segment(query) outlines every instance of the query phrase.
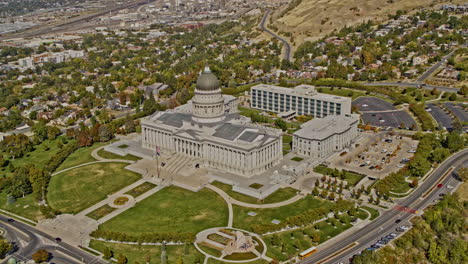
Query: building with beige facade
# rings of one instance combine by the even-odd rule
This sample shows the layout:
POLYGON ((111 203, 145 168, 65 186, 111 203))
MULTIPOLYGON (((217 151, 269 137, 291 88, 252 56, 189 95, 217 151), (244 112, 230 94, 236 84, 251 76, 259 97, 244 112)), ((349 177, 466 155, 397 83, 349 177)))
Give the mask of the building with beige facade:
POLYGON ((359 115, 354 114, 352 115, 328 116, 323 118, 315 119, 309 121, 301 125, 301 129, 297 131, 293 134, 292 151, 297 154, 316 158, 323 158, 328 156, 334 152, 340 151, 350 146, 352 142, 358 135, 358 131, 359 115))

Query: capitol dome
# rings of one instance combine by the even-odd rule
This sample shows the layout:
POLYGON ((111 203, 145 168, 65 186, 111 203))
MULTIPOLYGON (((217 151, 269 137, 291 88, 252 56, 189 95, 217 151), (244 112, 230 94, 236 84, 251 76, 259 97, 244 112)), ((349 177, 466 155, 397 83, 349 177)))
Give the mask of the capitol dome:
POLYGON ((196 84, 197 85, 197 89, 203 91, 213 91, 219 89, 219 81, 217 77, 212 73, 209 67, 205 67, 204 71, 203 72, 199 77, 196 84))

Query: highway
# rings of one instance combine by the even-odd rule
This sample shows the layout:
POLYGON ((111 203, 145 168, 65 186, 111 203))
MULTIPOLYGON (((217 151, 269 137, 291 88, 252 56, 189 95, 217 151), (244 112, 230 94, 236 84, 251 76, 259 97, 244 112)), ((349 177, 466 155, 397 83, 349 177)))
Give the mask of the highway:
MULTIPOLYGON (((353 255, 367 248, 376 242, 383 236, 395 231, 395 228, 402 225, 409 225, 409 220, 416 215, 410 213, 406 213, 399 210, 392 209, 387 211, 367 225, 356 231, 344 238, 329 245, 326 243, 318 247, 317 253, 298 263, 306 264, 347 263, 353 255), (394 223, 398 219, 402 221, 398 224, 394 223)), ((436 199, 441 192, 447 192, 445 186, 449 184, 456 186, 458 181, 452 177, 451 173, 441 181, 439 181, 446 173, 449 169, 453 167, 455 171, 468 163, 468 148, 449 158, 429 175, 427 179, 414 191, 406 198, 400 199, 398 205, 420 211, 424 209, 436 199), (442 183, 445 187, 441 188, 435 187, 438 183, 442 183)))
POLYGON ((271 11, 271 10, 268 9, 263 17, 259 26, 262 30, 266 32, 283 43, 285 50, 284 59, 290 61, 291 61, 292 57, 292 49, 288 41, 276 34, 267 28, 265 25, 266 20, 271 11))
POLYGON ((77 263, 98 264, 107 264, 109 263, 76 247, 70 245, 64 242, 55 242, 55 238, 43 232, 38 230, 34 227, 16 220, 13 222, 8 222, 8 217, 0 214, 0 228, 6 230, 6 236, 15 246, 15 250, 10 256, 14 257, 19 260, 24 261, 30 260, 33 253, 40 249, 45 249, 52 255, 51 262, 58 264, 73 264, 77 263))

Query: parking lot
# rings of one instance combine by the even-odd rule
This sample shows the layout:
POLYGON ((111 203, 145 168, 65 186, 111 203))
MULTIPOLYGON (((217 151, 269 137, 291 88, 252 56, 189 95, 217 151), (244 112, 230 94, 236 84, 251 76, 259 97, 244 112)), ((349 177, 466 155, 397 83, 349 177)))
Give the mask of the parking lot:
POLYGON ((327 160, 329 167, 348 170, 366 175, 376 179, 384 177, 393 172, 395 172, 404 167, 411 157, 412 158, 419 142, 407 137, 402 137, 395 133, 382 132, 378 134, 368 133, 364 133, 354 145, 350 152, 342 156, 338 155, 334 155, 327 160))
POLYGON ((359 111, 364 112, 370 112, 396 110, 396 109, 393 104, 379 98, 373 97, 360 97, 358 98, 352 102, 352 105, 357 107, 359 111))
POLYGON ((427 104, 427 106, 426 110, 432 115, 439 125, 440 126, 444 127, 446 130, 451 131, 453 128, 453 122, 451 116, 446 111, 446 110, 436 105, 432 104, 427 104))
POLYGON ((468 113, 462 106, 452 103, 448 102, 444 105, 462 122, 468 122, 468 113))
POLYGON ((385 127, 383 128, 389 127, 407 129, 416 129, 417 127, 416 123, 412 117, 405 111, 399 110, 400 111, 384 112, 367 112, 362 114, 361 116, 363 123, 378 127, 385 127))

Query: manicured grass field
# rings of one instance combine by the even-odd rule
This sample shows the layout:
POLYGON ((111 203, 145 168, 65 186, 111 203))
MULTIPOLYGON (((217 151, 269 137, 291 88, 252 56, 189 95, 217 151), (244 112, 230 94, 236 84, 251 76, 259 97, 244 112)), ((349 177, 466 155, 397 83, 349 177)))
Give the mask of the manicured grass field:
POLYGON ((297 162, 299 162, 303 160, 303 158, 299 157, 295 156, 297 157, 294 157, 290 159, 297 162))
POLYGON ((297 215, 307 210, 321 207, 328 208, 332 207, 332 202, 327 201, 318 199, 311 196, 308 196, 296 202, 295 203, 280 207, 268 209, 259 209, 247 208, 234 205, 233 207, 234 211, 234 227, 250 231, 252 230, 251 227, 257 224, 268 224, 275 219, 283 221, 289 216, 297 215), (256 216, 249 216, 247 213, 251 211, 258 213, 256 216))
POLYGON ((112 212, 116 210, 116 208, 110 206, 106 204, 106 205, 100 207, 88 214, 86 215, 89 217, 93 219, 97 220, 112 212))
POLYGON ((125 193, 126 194, 130 195, 136 198, 137 197, 150 190, 156 187, 158 185, 149 182, 145 182, 140 185, 136 187, 125 193))
POLYGON ((236 192, 232 190, 232 186, 230 185, 215 181, 211 184, 221 189, 233 198, 239 201, 255 204, 262 204, 275 203, 287 200, 293 197, 297 194, 297 190, 292 188, 286 188, 280 189, 270 195, 262 201, 261 201, 256 198, 236 192))
MULTIPOLYGON (((90 247, 101 252, 103 252, 106 247, 110 248, 114 253, 114 258, 122 254, 127 257, 129 263, 133 264, 136 263, 147 263, 146 259, 148 255, 150 258, 149 264, 157 264, 161 263, 161 246, 126 245, 122 244, 109 243, 95 240, 91 240, 90 247)), ((204 257, 192 244, 188 245, 174 246, 166 246, 166 250, 168 258, 168 263, 177 263, 178 259, 182 257, 183 263, 191 264, 203 263, 204 257)))
POLYGON ((103 149, 102 149, 98 151, 98 155, 103 158, 108 159, 116 159, 125 160, 136 161, 142 159, 140 158, 130 154, 125 155, 127 156, 122 156, 106 151, 103 149))
MULTIPOLYGON (((351 186, 355 186, 361 179, 365 177, 365 175, 363 175, 350 171, 344 170, 345 174, 345 179, 351 186)), ((327 167, 323 165, 319 165, 313 168, 314 172, 320 173, 321 174, 330 176, 333 170, 333 169, 327 167)))
POLYGON ((68 168, 85 163, 91 162, 96 160, 91 156, 91 152, 95 149, 105 145, 109 143, 107 142, 98 142, 89 147, 84 147, 80 148, 73 153, 58 167, 56 171, 60 171, 64 169, 68 168))
POLYGON ((43 217, 39 209, 37 202, 35 202, 32 194, 26 195, 25 197, 19 198, 11 205, 7 205, 6 200, 7 194, 4 192, 0 192, 0 209, 6 210, 10 212, 32 220, 37 220, 43 217))
POLYGON ((106 198, 107 196, 140 179, 140 175, 123 168, 129 164, 115 163, 99 163, 78 168, 67 171, 52 177, 49 185, 48 200, 50 205, 54 208, 67 213, 77 213, 106 198))
POLYGON ((370 220, 373 220, 379 216, 381 214, 378 212, 379 211, 375 209, 367 206, 360 206, 364 209, 370 212, 371 214, 370 220))
MULTIPOLYGON (((249 262, 242 262, 245 264, 268 264, 269 262, 265 260, 261 259, 260 259, 258 260, 257 260, 249 262)), ((227 262, 220 261, 210 258, 207 263, 210 264, 226 264, 227 262)))
POLYGON ((163 189, 152 195, 118 216, 110 220, 99 227, 100 230, 106 230, 129 233, 160 232, 193 232, 197 233, 202 230, 209 228, 226 225, 228 221, 228 210, 224 200, 211 190, 205 189, 195 193, 175 186, 171 186, 163 189))
POLYGON ((393 192, 398 194, 405 193, 410 190, 411 187, 410 186, 408 182, 404 181, 400 182, 396 187, 395 185, 395 188, 391 190, 393 192))

